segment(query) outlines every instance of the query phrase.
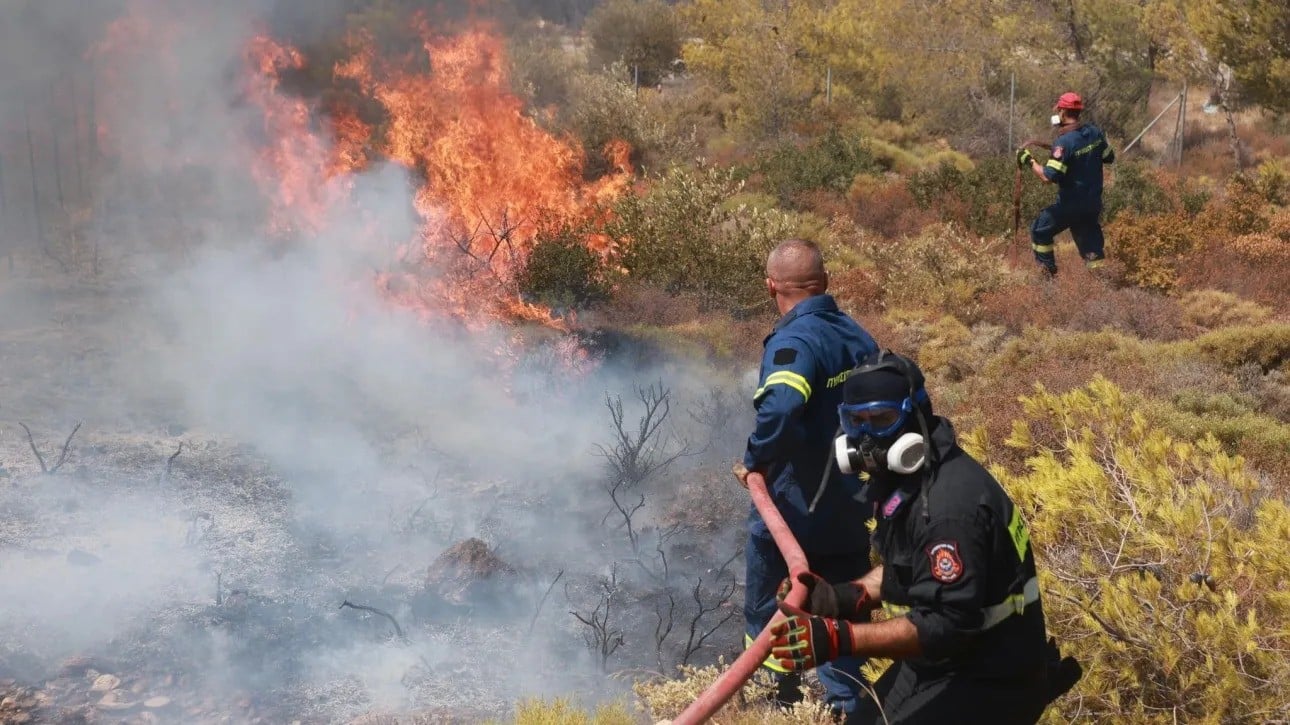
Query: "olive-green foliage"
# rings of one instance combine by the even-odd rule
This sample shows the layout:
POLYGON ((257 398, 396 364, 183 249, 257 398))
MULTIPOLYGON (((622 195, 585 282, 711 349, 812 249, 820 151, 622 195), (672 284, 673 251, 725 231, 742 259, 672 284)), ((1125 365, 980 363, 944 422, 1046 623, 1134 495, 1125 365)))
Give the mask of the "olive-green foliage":
POLYGON ((1157 402, 1147 406, 1153 420, 1158 421, 1170 434, 1186 439, 1196 439, 1210 434, 1223 445, 1225 451, 1244 455, 1257 470, 1274 475, 1290 474, 1290 461, 1286 455, 1290 448, 1290 425, 1257 411, 1258 402, 1245 395, 1234 395, 1192 389, 1178 392, 1168 404, 1157 402))
POLYGON ((1209 329, 1215 329, 1227 326, 1260 324, 1268 320, 1271 315, 1270 309, 1255 302, 1243 299, 1233 294, 1218 290, 1204 289, 1189 292, 1181 298, 1180 303, 1183 308, 1185 320, 1192 324, 1209 329))
MULTIPOLYGON (((1167 723, 1257 723, 1285 721, 1290 710, 1290 550, 1290 512, 1282 495, 1273 495, 1248 473, 1241 459, 1227 456, 1214 438, 1176 439, 1135 408, 1133 398, 1099 377, 1087 386, 1059 396, 1041 389, 1023 400, 1025 418, 1016 421, 1006 445, 1028 455, 1024 468, 991 467, 1025 515, 1038 562, 1048 629, 1082 664, 1086 673, 1073 692, 1051 707, 1044 722, 1167 723)), ((969 448, 987 454, 979 436, 968 436, 969 448)))
POLYGON ((1230 327, 1216 330, 1200 337, 1195 341, 1202 353, 1227 368, 1233 369, 1249 363, 1255 363, 1265 372, 1284 367, 1290 362, 1290 323, 1270 323, 1265 325, 1230 327))
MULTIPOLYGON (((997 156, 984 159, 969 170, 948 161, 909 177, 907 184, 911 194, 921 209, 937 208, 945 218, 961 222, 978 235, 989 236, 1010 233, 1013 226, 1013 197, 1016 169, 1014 158, 997 156)), ((1042 208, 1054 201, 1053 188, 1023 173, 1021 208, 1022 233, 1042 208)))
POLYGON ((777 195, 784 204, 792 204, 800 193, 819 189, 842 193, 846 192, 858 174, 875 170, 877 166, 864 141, 859 136, 847 135, 831 127, 826 133, 801 145, 790 142, 781 142, 759 158, 753 168, 764 176, 767 189, 777 195))
POLYGON ((610 290, 602 259, 582 242, 580 230, 565 227, 539 235, 517 279, 522 294, 535 301, 551 307, 585 308, 608 300, 610 290))
POLYGON ((927 227, 920 233, 894 242, 858 231, 853 224, 840 219, 833 226, 838 240, 856 245, 872 263, 883 293, 884 304, 889 308, 899 307, 933 309, 971 321, 980 313, 982 296, 997 287, 1004 280, 1000 262, 1005 243, 1001 238, 978 237, 953 224, 938 224, 927 227))
POLYGON ((661 0, 609 0, 596 8, 586 20, 585 31, 591 43, 593 63, 607 66, 622 62, 629 73, 639 72, 639 77, 628 76, 628 80, 647 86, 657 84, 661 78, 669 72, 672 62, 681 56, 682 35, 679 21, 672 7, 661 0))
POLYGON ((1167 192, 1144 163, 1133 161, 1117 161, 1114 167, 1114 180, 1105 187, 1103 197, 1104 221, 1111 221, 1122 212, 1131 210, 1141 215, 1165 213, 1174 210, 1174 206, 1167 192))
POLYGON ((707 307, 740 314, 765 305, 764 266, 769 249, 798 229, 797 219, 779 210, 726 203, 744 189, 730 171, 709 168, 693 171, 677 167, 653 179, 652 187, 643 194, 626 195, 614 208, 614 217, 605 229, 623 250, 620 262, 632 277, 661 286, 672 293, 694 294, 707 307))

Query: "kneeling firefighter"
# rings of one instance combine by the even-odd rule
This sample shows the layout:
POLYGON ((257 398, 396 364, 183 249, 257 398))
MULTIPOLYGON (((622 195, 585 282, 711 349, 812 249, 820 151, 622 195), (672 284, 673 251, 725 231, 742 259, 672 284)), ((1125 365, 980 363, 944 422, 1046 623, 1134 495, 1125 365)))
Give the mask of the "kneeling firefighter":
POLYGON ((884 564, 854 583, 829 584, 809 573, 798 576, 810 593, 806 612, 780 604, 788 618, 775 626, 772 655, 786 670, 805 670, 842 656, 881 657, 897 660, 874 685, 877 702, 866 698, 847 723, 989 723, 1001 725, 1036 723, 1048 703, 1072 687, 1082 674, 1074 658, 1061 658, 1054 641, 1047 639, 1033 552, 1021 514, 992 475, 959 446, 949 420, 934 416, 921 371, 911 360, 885 350, 868 355, 847 378, 839 411, 842 434, 835 441, 835 460, 844 473, 866 471, 876 525, 874 545, 884 564), (890 618, 869 623, 869 612, 881 605, 890 618))

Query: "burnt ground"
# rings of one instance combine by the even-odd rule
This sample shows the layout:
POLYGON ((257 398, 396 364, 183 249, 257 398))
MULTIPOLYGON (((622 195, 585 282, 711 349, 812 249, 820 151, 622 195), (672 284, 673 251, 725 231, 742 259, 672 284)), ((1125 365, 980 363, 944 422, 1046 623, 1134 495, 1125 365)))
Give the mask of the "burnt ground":
POLYGON ((120 312, 142 302, 138 288, 125 281, 76 282, 53 274, 38 279, 0 278, 0 583, 7 613, 0 625, 0 723, 21 722, 471 722, 506 715, 519 697, 561 694, 596 699, 625 692, 625 678, 606 679, 605 671, 668 671, 684 654, 693 585, 704 576, 702 626, 718 629, 688 660, 702 664, 739 647, 742 558, 719 570, 738 548, 742 503, 723 477, 693 463, 662 487, 655 520, 636 520, 641 542, 633 552, 596 482, 585 500, 506 480, 472 476, 468 464, 425 457, 407 430, 387 433, 392 470, 416 471, 396 481, 343 481, 338 489, 360 498, 381 498, 380 512, 338 525, 299 495, 320 484, 318 471, 282 470, 235 431, 203 429, 162 389, 141 391, 118 383, 120 352, 148 334, 120 312), (592 628, 571 616, 575 611, 594 622, 614 576, 606 635, 624 640, 605 658, 592 628), (43 473, 19 420, 28 425, 48 469, 56 466, 69 431, 81 424, 56 472, 43 473), (660 645, 654 639, 656 619, 671 608, 679 635, 660 645), (561 548, 572 527, 592 532, 561 548))

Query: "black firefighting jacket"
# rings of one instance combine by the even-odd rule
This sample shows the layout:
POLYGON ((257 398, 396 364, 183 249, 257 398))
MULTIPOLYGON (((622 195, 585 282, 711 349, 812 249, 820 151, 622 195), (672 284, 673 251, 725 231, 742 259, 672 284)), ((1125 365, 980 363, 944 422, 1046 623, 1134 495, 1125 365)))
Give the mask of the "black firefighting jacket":
POLYGON ((932 423, 931 439, 940 459, 934 479, 926 469, 914 475, 877 477, 871 482, 877 525, 873 542, 885 565, 881 591, 884 608, 894 616, 907 615, 917 629, 922 655, 906 663, 929 678, 962 672, 974 678, 1005 681, 1027 681, 1045 667, 1045 627, 1029 535, 1015 505, 987 470, 958 446, 950 422, 938 417, 932 423))

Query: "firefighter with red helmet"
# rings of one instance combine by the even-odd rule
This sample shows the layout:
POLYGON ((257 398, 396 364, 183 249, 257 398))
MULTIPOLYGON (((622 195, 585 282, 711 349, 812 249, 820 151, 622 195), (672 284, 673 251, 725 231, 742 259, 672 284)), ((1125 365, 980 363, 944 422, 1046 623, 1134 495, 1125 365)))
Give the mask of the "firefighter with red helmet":
POLYGON ((1055 276, 1057 269, 1054 248, 1055 235, 1069 228, 1081 256, 1089 268, 1101 266, 1104 256, 1104 237, 1100 222, 1102 208, 1103 166, 1114 162, 1115 155, 1104 134, 1097 126, 1080 121, 1085 104, 1079 94, 1068 92, 1060 96, 1054 108, 1052 123, 1059 131, 1046 163, 1041 164, 1026 147, 1017 150, 1017 164, 1021 168, 1029 167, 1040 180, 1059 186, 1056 202, 1042 210, 1031 226, 1032 246, 1036 260, 1047 274, 1055 276))

